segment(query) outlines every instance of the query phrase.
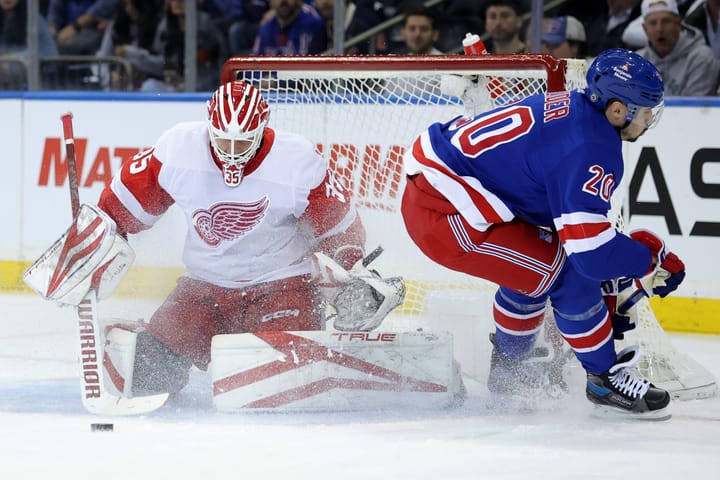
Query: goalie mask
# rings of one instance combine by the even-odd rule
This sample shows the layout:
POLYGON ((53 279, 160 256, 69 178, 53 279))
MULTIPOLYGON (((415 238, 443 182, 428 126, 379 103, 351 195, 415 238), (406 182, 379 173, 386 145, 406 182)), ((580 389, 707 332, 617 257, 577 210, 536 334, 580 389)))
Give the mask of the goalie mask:
POLYGON ((587 87, 584 92, 586 96, 599 110, 604 110, 609 102, 613 100, 619 100, 627 106, 626 123, 637 122, 642 124, 643 128, 651 128, 657 124, 662 113, 664 105, 664 85, 660 73, 652 63, 641 56, 629 50, 614 48, 602 52, 591 64, 587 72, 587 87))
POLYGON ((245 166, 255 155, 260 146, 269 117, 269 106, 256 88, 242 81, 235 81, 223 84, 214 92, 208 103, 208 127, 210 143, 216 158, 223 172, 224 183, 228 186, 235 187, 239 185, 242 179, 245 166))

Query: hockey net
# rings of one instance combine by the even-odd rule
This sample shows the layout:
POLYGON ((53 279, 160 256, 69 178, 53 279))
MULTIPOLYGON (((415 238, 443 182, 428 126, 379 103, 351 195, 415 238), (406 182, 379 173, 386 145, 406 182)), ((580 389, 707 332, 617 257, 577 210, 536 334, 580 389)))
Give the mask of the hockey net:
MULTIPOLYGON (((350 189, 368 232, 368 249, 381 244, 386 252, 372 265, 385 275, 405 276, 408 292, 405 303, 393 313, 394 325, 403 325, 413 330, 419 327, 452 328, 456 339, 456 348, 468 352, 461 362, 465 372, 480 374, 479 365, 487 364, 489 352, 477 347, 489 345, 486 338, 492 326, 491 311, 495 286, 488 282, 449 270, 431 262, 419 251, 406 234, 398 207, 405 180, 402 169, 402 155, 418 134, 434 122, 447 121, 460 115, 467 116, 541 92, 571 90, 584 87, 586 63, 582 60, 562 60, 546 55, 487 55, 480 57, 439 55, 430 57, 415 56, 357 57, 233 57, 223 66, 223 81, 241 79, 258 87, 271 106, 270 127, 298 132, 313 140, 345 187, 350 189)), ((715 387, 713 376, 675 349, 657 322, 646 300, 637 309, 639 327, 628 336, 630 341, 644 346, 643 372, 657 385, 670 389, 677 398, 696 398, 711 395, 715 387)))

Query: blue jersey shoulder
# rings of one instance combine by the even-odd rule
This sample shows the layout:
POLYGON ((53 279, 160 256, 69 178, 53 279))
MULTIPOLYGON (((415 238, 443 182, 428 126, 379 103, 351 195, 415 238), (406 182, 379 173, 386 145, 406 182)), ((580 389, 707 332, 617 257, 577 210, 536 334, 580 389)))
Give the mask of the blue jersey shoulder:
POLYGON ((433 148, 454 173, 478 179, 485 188, 505 201, 515 215, 536 224, 551 226, 554 218, 559 215, 576 211, 588 211, 599 212, 608 208, 608 195, 623 175, 621 143, 619 135, 600 112, 593 107, 580 92, 555 92, 529 97, 519 102, 483 113, 472 119, 461 118, 442 124, 433 125, 429 132, 433 148), (592 193, 597 188, 602 195, 592 193), (599 175, 601 182, 592 179, 599 175))

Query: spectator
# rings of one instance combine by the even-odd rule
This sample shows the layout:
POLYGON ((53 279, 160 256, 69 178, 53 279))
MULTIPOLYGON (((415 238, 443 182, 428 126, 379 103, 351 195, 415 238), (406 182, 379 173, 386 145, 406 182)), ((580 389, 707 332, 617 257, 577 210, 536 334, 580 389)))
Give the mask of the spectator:
MULTIPOLYGON (((115 69, 111 71, 110 88, 115 89, 125 89, 128 84, 134 89, 138 89, 145 80, 152 77, 153 71, 147 67, 147 62, 142 59, 153 49, 153 44, 163 10, 162 5, 162 0, 123 0, 119 5, 114 19, 106 30, 98 55, 105 56, 113 55, 127 59, 132 67, 132 79, 125 78, 126 71, 115 69)), ((161 75, 156 77, 158 79, 162 79, 161 75)))
POLYGON ((629 47, 623 41, 622 37, 625 30, 629 23, 640 16, 640 0, 607 0, 607 10, 603 10, 603 15, 593 17, 589 19, 585 25, 587 37, 587 55, 592 56, 597 56, 601 51, 616 47, 625 48, 629 47))
MULTIPOLYGON (((648 41, 643 26, 643 18, 640 15, 628 24, 623 33, 622 38, 623 43, 630 49, 638 49, 648 46, 648 41)), ((681 0, 677 1, 679 16, 683 17, 694 2, 693 0, 681 0)), ((697 27, 701 30, 704 29, 697 27)))
MULTIPOLYGON (((532 53, 543 53, 543 48, 541 43, 539 51, 533 51, 532 41, 531 41, 533 33, 533 26, 532 22, 527 22, 524 31, 523 37, 526 41, 525 42, 525 47, 523 53, 527 54, 532 53)), ((552 19, 546 17, 542 19, 541 26, 541 32, 546 32, 548 24, 552 19)))
POLYGON ((226 39, 229 55, 245 55, 250 52, 261 21, 269 9, 268 1, 264 0, 203 0, 202 9, 208 13, 216 24, 226 39))
POLYGON ((637 52, 642 56, 652 62, 660 71, 664 81, 666 96, 701 96, 714 95, 717 89, 720 66, 705 41, 701 32, 695 28, 682 24, 676 0, 643 0, 642 7, 643 27, 647 36, 649 45, 637 52))
POLYGON ((430 54, 434 55, 443 53, 435 47, 435 42, 437 42, 439 35, 435 16, 427 8, 420 6, 412 6, 405 11, 405 18, 401 33, 405 46, 398 53, 418 55, 425 55, 430 54))
POLYGON ((490 37, 485 44, 488 52, 495 54, 512 54, 524 52, 525 48, 524 42, 521 40, 520 35, 523 23, 521 18, 522 12, 520 3, 516 0, 491 0, 486 3, 485 18, 485 31, 490 37))
MULTIPOLYGON (((401 54, 420 55, 434 55, 444 53, 433 46, 439 35, 436 25, 436 20, 431 11, 421 6, 411 6, 406 11, 404 24, 402 30, 402 37, 407 47, 397 52, 401 54)), ((386 79, 386 91, 398 97, 407 99, 427 95, 441 95, 440 80, 439 75, 413 75, 386 79)))
POLYGON ((99 49, 105 29, 113 17, 120 0, 51 0, 48 12, 48 21, 51 31, 55 36, 59 53, 63 55, 94 55, 99 49))
MULTIPOLYGON (((345 28, 344 39, 346 40, 363 33, 380 23, 383 19, 371 7, 358 0, 350 0, 345 3, 345 28)), ((364 55, 372 53, 381 53, 387 50, 385 35, 380 33, 358 44, 348 47, 344 53, 350 55, 364 55)), ((327 40, 326 50, 331 50, 333 46, 334 12, 335 0, 314 0, 314 6, 324 20, 326 26, 327 40)))
POLYGON ((272 16, 260 26, 251 54, 256 55, 279 55, 284 56, 318 54, 322 53, 327 47, 327 38, 325 23, 316 11, 301 0, 270 0, 269 4, 271 8, 272 16))
MULTIPOLYGON (((27 2, 23 0, 0 0, 0 57, 5 57, 4 61, 0 61, 0 89, 10 89, 17 90, 26 88, 27 80, 27 73, 23 62, 28 55, 27 46, 27 2)), ((40 58, 57 55, 58 51, 46 20, 40 15, 38 27, 38 51, 40 58)))
POLYGON ((563 16, 554 18, 549 21, 541 38, 543 49, 548 53, 558 58, 584 58, 584 53, 586 41, 586 33, 582 24, 579 20, 572 16, 563 16))
POLYGON ((704 33, 706 42, 710 47, 716 60, 720 61, 720 0, 705 0, 697 5, 694 9, 688 10, 683 23, 697 28, 704 33))
MULTIPOLYGON (((184 66, 185 54, 184 50, 185 26, 185 15, 184 0, 165 0, 164 14, 157 28, 151 51, 140 49, 126 51, 127 58, 139 64, 151 77, 144 81, 141 87, 142 91, 180 91, 184 89, 184 66)), ((199 10, 196 16, 197 38, 197 80, 196 91, 211 91, 219 82, 219 74, 222 62, 226 57, 221 36, 207 13, 199 10)))

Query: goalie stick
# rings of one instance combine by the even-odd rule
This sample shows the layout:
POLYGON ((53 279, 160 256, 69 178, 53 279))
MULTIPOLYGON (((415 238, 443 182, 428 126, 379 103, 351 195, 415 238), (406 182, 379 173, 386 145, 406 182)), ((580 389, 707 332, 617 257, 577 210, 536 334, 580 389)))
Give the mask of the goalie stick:
MULTIPOLYGON (((106 389, 103 374, 104 352, 103 337, 97 309, 97 284, 93 280, 93 285, 75 310, 78 332, 80 363, 81 397, 84 408, 91 413, 101 415, 136 415, 151 412, 161 407, 168 398, 168 394, 129 398, 113 395, 106 389)), ((77 217, 80 207, 77 169, 76 165, 72 119, 72 113, 67 113, 61 116, 68 169, 68 174, 73 220, 77 217)))

